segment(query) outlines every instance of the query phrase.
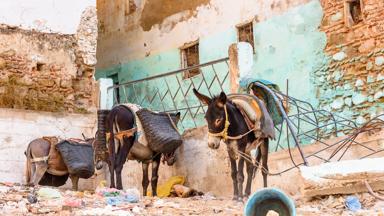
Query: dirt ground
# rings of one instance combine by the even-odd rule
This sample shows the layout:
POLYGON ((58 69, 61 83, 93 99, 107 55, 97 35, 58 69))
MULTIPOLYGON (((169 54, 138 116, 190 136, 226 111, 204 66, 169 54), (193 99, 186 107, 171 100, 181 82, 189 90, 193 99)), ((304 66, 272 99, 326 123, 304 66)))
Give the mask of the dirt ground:
MULTIPOLYGON (((124 202, 118 203, 114 206, 108 204, 105 197, 99 193, 86 191, 82 192, 76 192, 68 190, 60 190, 53 188, 48 188, 49 192, 49 196, 56 194, 57 198, 40 196, 38 191, 42 188, 40 187, 35 189, 28 187, 6 183, 0 184, 0 215, 106 215, 208 215, 227 216, 242 215, 244 203, 234 201, 229 197, 218 197, 208 194, 187 198, 165 198, 141 197, 137 203, 124 202)), ((352 215, 363 215, 384 216, 384 202, 376 200, 368 194, 357 194, 356 196, 361 203, 362 209, 356 212, 349 211, 345 204, 346 196, 330 196, 308 200, 296 196, 295 201, 297 209, 297 215, 303 216, 312 215, 339 215, 343 216, 352 215)))

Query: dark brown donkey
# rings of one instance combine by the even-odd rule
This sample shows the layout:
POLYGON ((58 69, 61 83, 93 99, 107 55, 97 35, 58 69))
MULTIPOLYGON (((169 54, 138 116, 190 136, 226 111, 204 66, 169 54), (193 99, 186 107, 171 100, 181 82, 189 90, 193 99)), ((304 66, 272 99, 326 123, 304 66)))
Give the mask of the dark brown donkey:
MULTIPOLYGON (((58 143, 58 139, 55 137, 42 137, 34 140, 30 142, 25 152, 26 158, 26 183, 29 185, 38 185, 53 186, 57 187, 61 186, 65 184, 69 176, 72 182, 72 189, 77 191, 79 176, 69 175, 68 169, 65 164, 60 154, 54 147, 51 143, 58 143)), ((84 140, 89 144, 93 143, 94 138, 84 140)))
POLYGON ((256 160, 256 165, 260 165, 260 161, 262 158, 262 167, 261 167, 264 183, 264 187, 267 187, 268 163, 267 165, 268 155, 268 148, 269 138, 274 138, 267 135, 261 135, 262 138, 255 137, 255 133, 250 132, 254 130, 249 128, 245 119, 240 111, 233 102, 229 100, 223 91, 220 95, 212 98, 199 93, 195 88, 194 93, 200 101, 208 106, 205 116, 208 126, 208 146, 213 149, 218 149, 222 140, 226 143, 231 165, 231 176, 233 181, 234 195, 234 199, 239 201, 243 199, 243 188, 244 176, 243 172, 244 164, 246 161, 247 179, 244 196, 247 197, 251 194, 251 185, 254 174, 257 170, 257 167, 252 162, 250 154, 250 147, 257 147, 256 160))
MULTIPOLYGON (((176 159, 174 152, 165 155, 155 152, 148 146, 143 145, 138 142, 135 142, 136 135, 135 120, 135 116, 130 109, 123 105, 118 105, 113 108, 108 115, 106 120, 107 132, 110 134, 108 144, 109 162, 108 162, 110 173, 111 187, 115 187, 118 189, 122 189, 122 179, 121 174, 125 160, 136 160, 142 162, 143 176, 142 183, 143 191, 143 195, 146 196, 149 183, 148 174, 148 169, 149 163, 152 163, 152 173, 151 184, 153 197, 157 195, 157 191, 158 173, 160 162, 162 155, 169 166, 173 165, 176 159), (116 135, 118 134, 122 135, 119 137, 116 135), (116 183, 115 180, 115 173, 116 175, 116 183)), ((169 114, 176 117, 176 125, 181 113, 169 114)))

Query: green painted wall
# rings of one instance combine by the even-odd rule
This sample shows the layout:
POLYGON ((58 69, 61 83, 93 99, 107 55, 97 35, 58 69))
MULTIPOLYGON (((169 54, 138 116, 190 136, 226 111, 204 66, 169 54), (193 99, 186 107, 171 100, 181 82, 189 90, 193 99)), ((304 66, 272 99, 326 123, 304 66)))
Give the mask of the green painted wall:
MULTIPOLYGON (((317 104, 316 96, 314 91, 313 72, 327 62, 326 57, 323 51, 326 44, 326 35, 318 30, 323 14, 319 1, 315 0, 306 4, 291 9, 285 13, 262 22, 254 24, 254 31, 255 51, 252 77, 269 80, 279 85, 281 89, 285 89, 286 80, 289 79, 289 95, 317 104)), ((114 66, 104 70, 97 70, 96 77, 104 77, 116 70, 119 75, 120 82, 135 80, 175 70, 180 68, 180 55, 178 47, 156 55, 151 55, 145 58, 125 63, 119 66, 114 66)), ((237 31, 234 27, 199 40, 199 54, 201 63, 207 62, 228 56, 228 46, 237 41, 237 31)), ((164 79, 159 79, 131 86, 125 89, 127 96, 135 101, 140 101, 147 95, 151 96, 157 91, 163 96, 167 90, 164 79)), ((175 97, 175 103, 178 108, 186 107, 186 102, 190 106, 199 104, 190 90, 185 100, 179 92, 175 97)), ((180 74, 178 78, 184 92, 187 91, 191 81, 197 86, 201 81, 201 75, 188 80, 183 80, 180 74)), ((178 85, 177 77, 169 77, 167 80, 173 96, 176 92, 178 85)), ((219 74, 221 80, 228 69, 227 64, 217 64, 214 68, 219 74)), ((208 83, 213 80, 212 66, 202 69, 208 83)), ((144 105, 154 109, 162 109, 163 105, 155 98, 152 104, 144 103, 144 105)), ((166 108, 172 107, 172 100, 166 96, 164 99, 166 108)), ((186 128, 195 126, 192 121, 186 121, 184 125, 186 128)), ((202 117, 202 111, 199 115, 198 125, 204 124, 202 117)), ((216 85, 212 88, 215 93, 220 93, 220 88, 216 85)), ((223 88, 229 90, 228 79, 223 88)), ((203 92, 207 93, 207 89, 203 87, 203 92)), ((151 97, 143 100, 150 101, 151 97)), ((191 118, 188 113, 187 118, 191 118)))
POLYGON ((325 61, 326 57, 323 51, 326 45, 326 35, 318 30, 322 19, 322 7, 318 1, 313 1, 305 5, 295 8, 280 16, 274 17, 264 22, 254 25, 255 45, 256 53, 254 59, 253 76, 259 78, 269 80, 279 85, 282 90, 285 89, 287 78, 289 81, 289 95, 317 104, 312 77, 313 71, 322 66, 325 61))

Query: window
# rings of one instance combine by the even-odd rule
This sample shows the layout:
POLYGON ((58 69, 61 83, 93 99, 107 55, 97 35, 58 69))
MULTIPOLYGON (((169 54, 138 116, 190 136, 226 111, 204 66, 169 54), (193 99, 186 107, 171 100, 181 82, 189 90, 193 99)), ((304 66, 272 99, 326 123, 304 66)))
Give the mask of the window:
POLYGON ((38 71, 42 71, 44 69, 44 65, 46 64, 43 63, 37 63, 36 66, 36 70, 38 71))
POLYGON ((246 24, 245 24, 237 27, 238 31, 238 41, 241 42, 247 42, 251 44, 253 50, 254 52, 254 44, 253 27, 253 23, 251 22, 246 24))
POLYGON ((359 23, 363 20, 362 5, 362 4, 361 0, 345 0, 344 7, 345 17, 345 21, 347 26, 351 26, 355 25, 359 23))
MULTIPOLYGON (((181 50, 181 54, 182 68, 185 68, 197 65, 199 65, 199 43, 197 42, 192 43, 194 44, 190 44, 180 49, 181 50)), ((201 73, 199 68, 195 68, 184 72, 184 74, 183 79, 187 79, 195 76, 201 73)))

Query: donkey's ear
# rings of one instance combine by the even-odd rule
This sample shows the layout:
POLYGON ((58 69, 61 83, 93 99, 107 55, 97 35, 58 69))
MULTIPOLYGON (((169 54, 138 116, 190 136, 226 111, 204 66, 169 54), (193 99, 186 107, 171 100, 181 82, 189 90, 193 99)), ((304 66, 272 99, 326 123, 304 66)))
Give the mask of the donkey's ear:
POLYGON ((196 96, 203 104, 207 105, 211 103, 211 99, 209 97, 199 93, 194 87, 193 91, 196 96))
POLYGON ((176 116, 177 121, 179 121, 181 116, 181 114, 182 113, 178 112, 177 111, 176 116))
POLYGON ((226 103, 227 101, 227 97, 225 93, 223 92, 222 91, 219 97, 218 96, 217 105, 219 107, 223 107, 226 103))

